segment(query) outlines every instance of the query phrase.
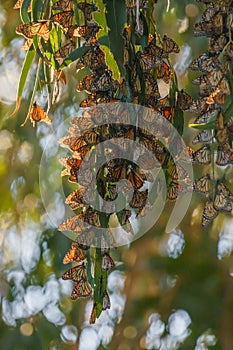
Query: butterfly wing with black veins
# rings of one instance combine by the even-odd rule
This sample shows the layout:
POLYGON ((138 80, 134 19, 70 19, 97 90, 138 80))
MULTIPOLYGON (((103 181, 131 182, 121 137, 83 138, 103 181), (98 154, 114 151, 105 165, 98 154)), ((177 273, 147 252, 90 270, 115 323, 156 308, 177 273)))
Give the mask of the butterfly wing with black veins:
POLYGON ((79 298, 86 298, 91 296, 92 294, 92 290, 91 286, 88 281, 84 279, 85 280, 80 280, 75 286, 72 291, 71 298, 73 300, 75 300, 79 298))
POLYGON ((104 253, 102 261, 102 269, 105 270, 111 270, 115 268, 115 264, 113 260, 108 253, 104 253))
POLYGON ((82 280, 86 280, 87 278, 86 266, 83 262, 82 264, 76 266, 72 268, 66 272, 62 275, 62 279, 67 280, 71 280, 75 282, 78 282, 82 280))
POLYGON ((218 213, 218 211, 214 208, 213 201, 209 200, 208 200, 205 205, 203 212, 202 219, 202 226, 204 227, 208 226, 211 222, 213 220, 217 217, 218 213))
POLYGON ((67 252, 63 259, 63 264, 65 264, 73 262, 78 262, 82 261, 86 259, 86 255, 83 251, 79 246, 78 243, 74 242, 75 243, 72 243, 71 249, 67 252))
POLYGON ((207 174, 206 175, 194 181, 193 187, 194 191, 205 194, 208 194, 210 190, 210 176, 211 175, 207 174))

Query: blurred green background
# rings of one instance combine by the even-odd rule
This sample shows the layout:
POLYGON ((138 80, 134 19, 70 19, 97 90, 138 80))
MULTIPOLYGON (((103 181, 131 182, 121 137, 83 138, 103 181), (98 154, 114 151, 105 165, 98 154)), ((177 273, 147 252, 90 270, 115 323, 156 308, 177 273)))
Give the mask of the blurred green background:
MULTIPOLYGON (((63 220, 64 207, 59 186, 63 185, 65 193, 70 191, 66 179, 59 183, 61 167, 58 161, 60 153, 51 135, 61 136, 57 126, 70 116, 75 116, 78 110, 75 88, 78 77, 73 66, 66 69, 68 81, 60 100, 53 108, 53 129, 46 125, 35 128, 28 122, 24 128, 20 126, 26 116, 28 104, 28 93, 34 72, 30 77, 19 112, 11 119, 7 118, 14 108, 17 84, 24 55, 20 47, 24 41, 15 34, 15 27, 20 24, 19 12, 13 9, 14 1, 6 0, 0 4, 0 184, 1 188, 0 215, 0 293, 1 299, 0 350, 49 349, 86 349, 133 350, 149 348, 150 329, 153 325, 153 314, 158 313, 166 326, 158 338, 160 349, 194 349, 198 350, 212 348, 218 350, 233 350, 233 259, 230 255, 233 245, 233 218, 220 215, 208 229, 201 228, 201 216, 204 200, 201 196, 194 194, 190 207, 180 226, 183 236, 175 235, 176 240, 165 232, 166 223, 173 204, 167 204, 159 221, 147 234, 127 247, 119 248, 112 252, 113 259, 118 262, 109 283, 112 311, 92 327, 88 327, 90 304, 83 300, 72 302, 69 297, 71 286, 69 282, 60 280, 61 274, 66 270, 62 264, 63 257, 70 245, 70 240, 56 229, 55 224, 50 222, 41 199, 39 176, 42 153, 50 160, 49 168, 54 198, 54 207, 48 208, 59 224, 63 220), (171 314, 180 309, 185 309, 192 321, 184 326, 181 318, 177 318, 176 331, 171 329, 171 314), (179 330, 189 330, 183 340, 179 337, 179 330), (203 343, 199 337, 206 332, 211 336, 203 336, 203 343)), ((194 1, 163 1, 159 0, 155 12, 157 26, 161 34, 165 33, 178 42, 182 53, 173 57, 179 81, 179 86, 196 98, 198 90, 190 83, 195 74, 186 70, 189 62, 207 49, 206 38, 193 38, 193 25, 200 17, 203 5, 194 1)), ((185 128, 184 138, 188 145, 195 131, 185 128)), ((185 122, 187 126, 194 116, 185 113, 185 122)), ((232 179, 232 169, 226 169, 226 178, 232 179)), ((196 177, 201 176, 201 170, 196 168, 196 177)))

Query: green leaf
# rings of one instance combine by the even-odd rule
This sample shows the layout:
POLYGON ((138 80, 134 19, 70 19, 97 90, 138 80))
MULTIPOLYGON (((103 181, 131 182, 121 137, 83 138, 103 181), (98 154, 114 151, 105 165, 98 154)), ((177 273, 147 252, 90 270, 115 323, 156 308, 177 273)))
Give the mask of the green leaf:
POLYGON ((40 58, 44 59, 43 53, 41 52, 38 42, 38 37, 39 36, 35 35, 33 37, 33 42, 34 48, 35 48, 37 53, 40 58))
POLYGON ((216 110, 216 111, 213 115, 208 122, 209 123, 204 123, 200 124, 190 123, 189 126, 190 127, 201 130, 211 130, 215 128, 215 122, 218 114, 218 110, 216 110))
POLYGON ((142 11, 140 14, 141 21, 142 19, 143 27, 143 34, 141 40, 141 44, 143 50, 147 45, 148 43, 148 39, 149 31, 146 19, 142 11))
POLYGON ((78 59, 79 58, 88 50, 88 47, 83 46, 81 47, 80 47, 71 52, 71 54, 65 59, 63 63, 60 67, 60 69, 62 69, 78 59))
POLYGON ((41 15, 43 7, 43 4, 41 0, 32 0, 32 12, 31 17, 32 15, 32 21, 37 21, 41 19, 41 15))
POLYGON ((21 102, 22 95, 25 85, 28 74, 32 65, 33 61, 35 57, 36 52, 33 47, 32 45, 31 48, 28 50, 26 55, 21 73, 19 82, 18 87, 16 105, 15 110, 11 113, 10 117, 14 116, 17 112, 20 106, 21 102))
POLYGON ((175 127, 180 135, 184 134, 183 133, 184 121, 184 114, 182 110, 176 107, 173 122, 174 127, 175 127))
POLYGON ((118 63, 119 69, 123 74, 124 70, 124 41, 122 35, 123 31, 126 21, 126 8, 124 0, 105 0, 103 1, 106 6, 106 18, 109 29, 108 36, 109 34, 109 42, 110 42, 109 46, 112 53, 117 63, 118 63))
POLYGON ((96 305, 96 314, 97 318, 99 317, 102 311, 103 299, 104 293, 107 288, 107 271, 103 271, 102 268, 102 258, 101 249, 96 247, 95 256, 94 279, 94 302, 96 305))
POLYGON ((31 1, 32 0, 24 0, 20 9, 20 16, 23 23, 30 23, 30 18, 28 12, 28 8, 31 1))
POLYGON ((50 35, 50 40, 51 48, 53 52, 54 53, 55 53, 60 49, 61 45, 61 43, 62 31, 60 27, 55 27, 51 30, 50 35))
POLYGON ((120 75, 120 73, 119 68, 115 59, 113 55, 113 54, 108 46, 101 45, 101 49, 105 52, 106 57, 105 57, 107 65, 110 68, 113 73, 113 77, 114 79, 118 79, 120 75))
POLYGON ((215 121, 213 121, 203 124, 189 124, 189 128, 190 127, 200 130, 210 130, 214 129, 215 123, 215 121))

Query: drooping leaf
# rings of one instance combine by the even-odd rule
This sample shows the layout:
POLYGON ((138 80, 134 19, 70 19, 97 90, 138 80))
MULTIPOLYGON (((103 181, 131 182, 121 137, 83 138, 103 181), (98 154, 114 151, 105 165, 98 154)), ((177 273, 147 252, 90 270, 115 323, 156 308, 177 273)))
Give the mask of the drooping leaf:
POLYGON ((28 12, 28 8, 31 1, 32 0, 24 0, 20 9, 20 16, 23 23, 28 23, 30 22, 30 18, 28 12))
POLYGON ((43 3, 42 0, 32 0, 32 21, 37 21, 41 19, 41 15, 43 7, 43 3))
POLYGON ((126 21, 126 8, 124 0, 104 0, 104 4, 106 5, 106 18, 109 29, 108 36, 109 34, 109 42, 110 42, 109 46, 112 53, 115 59, 118 64, 120 72, 124 71, 123 63, 124 61, 124 41, 122 35, 123 31, 126 21))
POLYGON ((21 102, 22 94, 25 86, 26 80, 35 57, 36 52, 33 47, 32 45, 31 48, 28 50, 26 55, 25 58, 19 81, 17 95, 16 106, 14 110, 11 114, 10 117, 14 116, 17 112, 19 109, 21 102))
POLYGON ((79 58, 88 50, 88 48, 84 46, 80 47, 71 52, 71 54, 65 59, 63 63, 60 67, 60 69, 65 68, 63 67, 67 66, 78 59, 79 58))

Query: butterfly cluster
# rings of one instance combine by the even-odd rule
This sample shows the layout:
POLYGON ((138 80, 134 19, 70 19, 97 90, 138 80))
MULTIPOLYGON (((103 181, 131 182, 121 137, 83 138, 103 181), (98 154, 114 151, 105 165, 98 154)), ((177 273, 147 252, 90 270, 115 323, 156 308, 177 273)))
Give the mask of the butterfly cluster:
MULTIPOLYGON (((66 254, 63 259, 63 264, 71 263, 76 264, 62 275, 62 279, 67 280, 71 280, 75 283, 71 294, 71 300, 76 300, 80 298, 86 298, 91 297, 93 293, 93 289, 91 285, 88 280, 87 263, 87 254, 84 252, 89 248, 77 242, 73 242, 71 248, 66 254)), ((102 288, 104 286, 101 280, 99 284, 100 288, 99 293, 101 297, 102 303, 102 311, 109 309, 111 305, 110 299, 107 290, 102 288)), ((113 260, 107 252, 103 252, 102 257, 102 263, 101 267, 104 272, 108 271, 114 268, 115 264, 113 260)), ((93 309, 91 313, 89 323, 94 324, 97 317, 96 310, 96 305, 97 304, 93 303, 93 309)))
MULTIPOLYGON (((206 7, 200 21, 194 25, 194 36, 207 36, 209 43, 209 47, 207 51, 194 60, 191 64, 190 69, 200 71, 201 75, 194 79, 192 83, 199 87, 199 92, 200 98, 191 105, 189 111, 200 113, 196 118, 194 122, 194 127, 200 127, 201 131, 196 135, 192 142, 194 145, 199 144, 205 144, 200 148, 192 153, 193 161, 195 164, 208 165, 215 163, 218 167, 224 167, 233 164, 232 135, 232 113, 229 109, 229 102, 232 92, 232 87, 230 82, 232 78, 232 68, 233 48, 231 40, 233 21, 232 13, 233 9, 233 1, 199 1, 205 3, 206 7)), ((208 199, 205 205, 202 218, 202 225, 206 226, 217 216, 220 211, 231 213, 232 209, 232 194, 223 182, 216 181, 209 173, 194 182, 194 190, 206 195, 208 199)))
MULTIPOLYGON (((72 0, 60 0, 51 2, 43 5, 42 12, 40 7, 37 3, 33 3, 34 8, 32 12, 32 2, 29 3, 28 10, 28 20, 16 27, 16 33, 23 36, 26 40, 21 48, 27 51, 36 49, 43 61, 47 65, 46 71, 50 71, 45 78, 46 84, 50 85, 51 95, 50 102, 48 102, 48 107, 56 102, 60 94, 61 86, 66 83, 66 77, 63 68, 71 62, 66 63, 71 54, 71 61, 77 59, 74 54, 77 47, 77 41, 86 43, 95 43, 97 34, 101 28, 92 18, 93 12, 99 11, 95 4, 87 3, 86 1, 77 3, 72 0), (77 17, 79 18, 77 25, 77 17)), ((30 118, 33 123, 40 121, 48 121, 42 113, 46 113, 38 110, 42 107, 33 105, 34 101, 32 100, 28 114, 25 122, 30 118), (40 114, 41 118, 37 118, 36 113, 40 114)), ((18 0, 13 8, 22 10, 23 0, 18 0)), ((41 82, 41 85, 45 84, 41 82)))

